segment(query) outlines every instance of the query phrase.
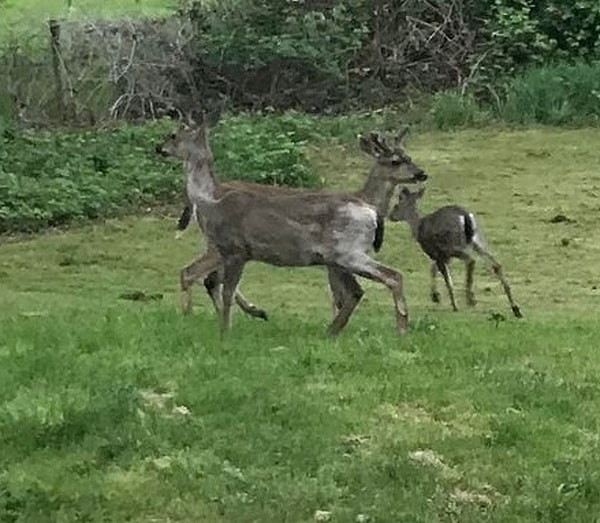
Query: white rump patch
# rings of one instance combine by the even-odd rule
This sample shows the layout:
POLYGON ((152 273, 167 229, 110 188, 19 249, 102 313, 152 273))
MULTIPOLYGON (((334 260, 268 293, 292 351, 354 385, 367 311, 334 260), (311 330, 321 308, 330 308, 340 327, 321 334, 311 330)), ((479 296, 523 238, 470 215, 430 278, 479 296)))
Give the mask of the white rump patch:
POLYGON ((377 228, 377 212, 371 207, 365 204, 361 205, 353 202, 349 202, 340 209, 340 214, 347 218, 347 223, 343 224, 343 230, 334 230, 334 237, 337 241, 337 249, 343 252, 349 253, 358 252, 365 253, 371 248, 373 239, 369 233, 377 228))

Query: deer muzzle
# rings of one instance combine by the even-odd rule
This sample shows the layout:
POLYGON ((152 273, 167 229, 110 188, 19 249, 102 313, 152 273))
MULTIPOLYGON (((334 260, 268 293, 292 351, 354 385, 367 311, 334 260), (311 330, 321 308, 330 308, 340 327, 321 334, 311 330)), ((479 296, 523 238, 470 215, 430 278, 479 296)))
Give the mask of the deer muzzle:
POLYGON ((420 182, 426 181, 428 179, 428 175, 422 170, 418 170, 414 175, 414 177, 415 181, 420 182))

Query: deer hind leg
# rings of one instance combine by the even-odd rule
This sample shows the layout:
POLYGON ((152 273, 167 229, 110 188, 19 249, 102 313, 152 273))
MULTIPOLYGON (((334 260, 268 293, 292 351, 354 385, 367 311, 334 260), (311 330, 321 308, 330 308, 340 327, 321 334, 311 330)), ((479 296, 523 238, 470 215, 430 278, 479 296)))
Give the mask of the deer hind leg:
MULTIPOLYGON (((201 278, 207 277, 207 279, 220 268, 222 261, 220 255, 215 250, 209 250, 203 256, 196 258, 193 262, 182 269, 180 273, 180 282, 182 294, 181 299, 182 310, 184 314, 190 313, 192 308, 191 289, 194 282, 201 278)), ((212 295, 211 293, 211 298, 218 313, 220 313, 220 293, 212 295)))
POLYGON ((452 307, 454 311, 458 311, 455 298, 454 292, 454 288, 449 268, 448 263, 443 261, 438 261, 437 266, 443 277, 448 292, 452 307))
POLYGON ((389 289, 392 295, 394 303, 396 320, 396 328, 400 334, 406 333, 408 326, 408 312, 403 290, 403 279, 401 273, 391 268, 377 262, 366 255, 359 260, 353 260, 343 265, 346 269, 358 275, 383 284, 389 289))
POLYGON ((476 305, 476 301, 473 289, 474 272, 475 266, 475 261, 470 254, 466 253, 461 257, 465 263, 466 272, 465 287, 466 298, 466 302, 468 306, 472 307, 476 305))
POLYGON ((343 307, 347 297, 347 293, 350 292, 348 285, 350 285, 347 280, 347 277, 352 275, 337 267, 329 266, 327 270, 329 289, 331 294, 332 310, 332 318, 334 319, 338 316, 339 312, 343 307))
POLYGON ((220 326, 222 335, 231 328, 231 309, 233 297, 242 274, 245 263, 244 261, 237 258, 230 258, 224 261, 223 286, 222 292, 223 306, 221 313, 221 319, 220 326))
POLYGON ((501 264, 486 250, 481 247, 481 246, 474 244, 475 251, 483 257, 491 266, 494 273, 500 281, 501 283, 510 305, 513 313, 516 318, 523 318, 520 308, 516 303, 513 298, 510 286, 503 273, 501 264))
POLYGON ((437 303, 441 301, 439 292, 437 289, 437 278, 438 268, 436 262, 432 262, 430 267, 430 271, 431 279, 430 295, 432 302, 437 303))
POLYGON ((328 275, 330 287, 334 300, 334 318, 328 329, 329 335, 337 335, 346 325, 351 315, 364 294, 364 291, 352 273, 337 267, 328 267, 328 275))

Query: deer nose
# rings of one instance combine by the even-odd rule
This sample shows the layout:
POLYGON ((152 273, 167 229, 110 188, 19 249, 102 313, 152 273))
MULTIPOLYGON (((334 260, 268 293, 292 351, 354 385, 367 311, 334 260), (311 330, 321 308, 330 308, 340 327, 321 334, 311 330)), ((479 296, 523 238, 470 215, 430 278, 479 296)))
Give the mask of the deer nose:
POLYGON ((155 147, 155 152, 160 155, 165 156, 166 156, 166 154, 163 150, 161 145, 159 144, 158 143, 155 147))
POLYGON ((428 179, 428 175, 422 170, 419 170, 415 175, 416 182, 417 181, 424 181, 428 179))

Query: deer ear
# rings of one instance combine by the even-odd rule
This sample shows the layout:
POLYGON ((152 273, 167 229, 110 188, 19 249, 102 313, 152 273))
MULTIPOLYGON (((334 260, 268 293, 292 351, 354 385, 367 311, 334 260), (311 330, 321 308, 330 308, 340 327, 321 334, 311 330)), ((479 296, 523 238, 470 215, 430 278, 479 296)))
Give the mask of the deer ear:
POLYGON ((410 130, 408 126, 405 126, 404 128, 399 131, 397 135, 396 140, 399 143, 401 143, 404 137, 408 134, 410 130))

